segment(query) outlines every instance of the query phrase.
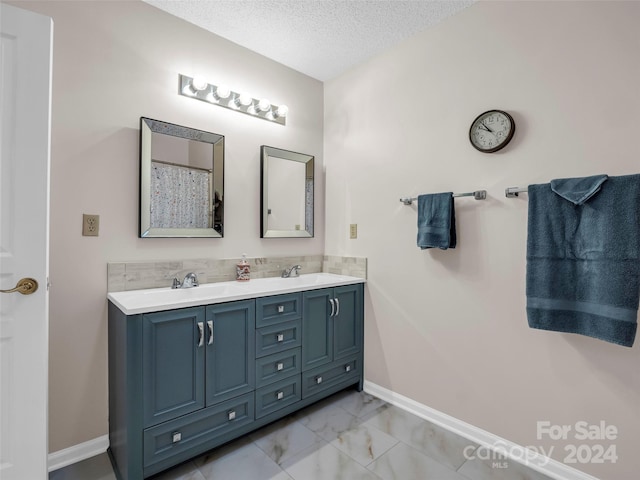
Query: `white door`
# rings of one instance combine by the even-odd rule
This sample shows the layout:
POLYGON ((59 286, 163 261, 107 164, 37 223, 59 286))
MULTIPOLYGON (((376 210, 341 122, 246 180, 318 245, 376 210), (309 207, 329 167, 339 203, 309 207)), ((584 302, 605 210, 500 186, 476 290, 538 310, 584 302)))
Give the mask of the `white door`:
MULTIPOLYGON (((0 293, 0 480, 43 480, 47 478, 48 313, 49 176, 52 22, 50 18, 0 3, 0 289, 6 290, 14 288, 20 279, 27 277, 35 280, 40 285, 33 294, 0 293)), ((27 288, 35 282, 27 281, 27 288)))

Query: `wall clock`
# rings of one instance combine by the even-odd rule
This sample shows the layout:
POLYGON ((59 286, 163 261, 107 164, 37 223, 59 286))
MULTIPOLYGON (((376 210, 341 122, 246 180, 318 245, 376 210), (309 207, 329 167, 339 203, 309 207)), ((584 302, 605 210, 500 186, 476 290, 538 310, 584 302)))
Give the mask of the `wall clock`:
POLYGON ((506 112, 499 110, 490 110, 481 114, 472 122, 469 133, 469 139, 474 148, 484 153, 493 153, 505 147, 512 140, 515 130, 515 123, 511 115, 506 112))

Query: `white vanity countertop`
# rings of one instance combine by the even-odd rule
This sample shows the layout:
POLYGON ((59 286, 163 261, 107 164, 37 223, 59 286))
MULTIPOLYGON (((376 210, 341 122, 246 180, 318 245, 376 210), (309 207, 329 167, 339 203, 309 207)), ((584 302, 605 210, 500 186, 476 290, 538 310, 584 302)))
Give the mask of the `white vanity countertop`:
POLYGON ((362 283, 367 281, 361 278, 327 273, 312 273, 290 278, 270 277, 241 282, 236 281, 202 284, 198 287, 183 289, 159 288, 108 293, 108 299, 124 313, 129 315, 197 306, 275 295, 310 290, 362 283))

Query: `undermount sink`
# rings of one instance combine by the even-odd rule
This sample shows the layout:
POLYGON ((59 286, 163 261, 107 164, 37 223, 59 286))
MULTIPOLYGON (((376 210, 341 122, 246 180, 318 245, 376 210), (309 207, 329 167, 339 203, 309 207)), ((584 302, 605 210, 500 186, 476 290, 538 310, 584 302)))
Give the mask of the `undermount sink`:
POLYGON ((331 287, 366 282, 362 278, 326 273, 311 273, 289 278, 272 277, 240 282, 233 281, 202 284, 197 287, 173 289, 169 287, 109 293, 107 298, 127 315, 143 313, 225 302, 319 288, 331 287))

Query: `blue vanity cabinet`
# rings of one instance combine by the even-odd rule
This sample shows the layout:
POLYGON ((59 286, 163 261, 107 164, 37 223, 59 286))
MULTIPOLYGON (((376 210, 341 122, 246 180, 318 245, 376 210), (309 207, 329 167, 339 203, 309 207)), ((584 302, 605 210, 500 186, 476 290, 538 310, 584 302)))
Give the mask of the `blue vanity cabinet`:
POLYGON ((362 390, 363 354, 363 325, 364 321, 363 288, 362 284, 358 284, 304 292, 303 297, 302 373, 302 398, 309 398, 321 392, 343 384, 347 384, 359 381, 359 389, 362 390))
POLYGON ((142 480, 246 434, 352 385, 362 391, 363 373, 363 284, 355 284, 169 310, 128 315, 109 300, 109 454, 118 480, 142 480))

